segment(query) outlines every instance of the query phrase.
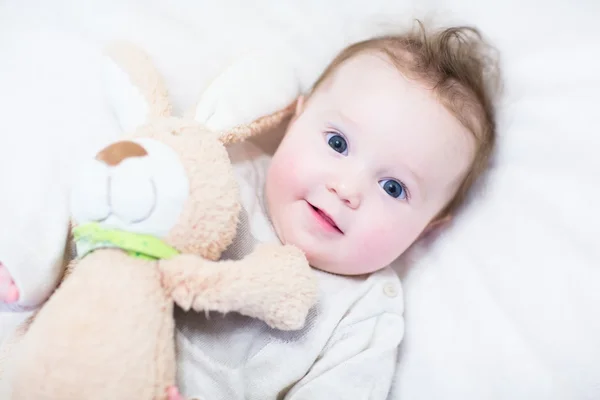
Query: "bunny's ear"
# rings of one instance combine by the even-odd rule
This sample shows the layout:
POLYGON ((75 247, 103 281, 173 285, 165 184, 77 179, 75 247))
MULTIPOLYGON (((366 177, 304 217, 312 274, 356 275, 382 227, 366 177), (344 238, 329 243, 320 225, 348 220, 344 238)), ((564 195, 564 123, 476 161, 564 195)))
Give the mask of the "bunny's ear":
POLYGON ((255 136, 268 131, 280 125, 285 120, 291 117, 294 113, 296 102, 294 102, 283 109, 266 116, 261 117, 249 124, 240 125, 225 131, 219 132, 219 137, 222 143, 226 145, 234 144, 245 140, 250 137, 255 136))
POLYGON ((288 106, 300 93, 299 81, 293 65, 274 48, 251 52, 232 63, 223 72, 216 76, 203 92, 198 102, 192 111, 194 119, 212 131, 220 134, 222 141, 226 144, 241 141, 280 123, 294 112, 293 104, 288 106))
POLYGON ((112 42, 105 50, 103 69, 103 76, 108 99, 114 110, 123 132, 131 132, 137 127, 147 122, 153 116, 167 116, 171 114, 171 108, 165 83, 153 64, 149 56, 134 45, 126 42, 112 42))

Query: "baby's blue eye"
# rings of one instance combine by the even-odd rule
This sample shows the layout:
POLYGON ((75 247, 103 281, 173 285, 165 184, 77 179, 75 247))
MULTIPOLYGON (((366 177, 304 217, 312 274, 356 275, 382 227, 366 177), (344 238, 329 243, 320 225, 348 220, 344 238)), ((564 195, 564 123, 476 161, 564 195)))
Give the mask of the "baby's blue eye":
POLYGON ((342 136, 340 134, 331 132, 327 134, 326 138, 329 146, 338 153, 345 154, 347 150, 347 143, 346 139, 342 136))
POLYGON ((395 180, 390 179, 386 179, 379 182, 380 186, 385 190, 387 194, 394 198, 405 199, 407 195, 406 190, 403 184, 395 180))

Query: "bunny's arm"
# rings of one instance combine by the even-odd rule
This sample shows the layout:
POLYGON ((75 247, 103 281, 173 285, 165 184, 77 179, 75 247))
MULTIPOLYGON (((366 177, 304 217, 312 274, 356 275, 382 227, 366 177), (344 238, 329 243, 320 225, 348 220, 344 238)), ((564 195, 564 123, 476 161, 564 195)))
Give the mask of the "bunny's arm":
POLYGON ((317 281, 303 254, 296 247, 271 244, 259 244, 250 255, 239 261, 232 260, 213 262, 194 255, 180 255, 168 260, 162 260, 159 264, 165 288, 177 304, 185 310, 229 312, 233 311, 265 321, 272 328, 284 330, 294 330, 303 328, 309 309, 317 302, 317 281))

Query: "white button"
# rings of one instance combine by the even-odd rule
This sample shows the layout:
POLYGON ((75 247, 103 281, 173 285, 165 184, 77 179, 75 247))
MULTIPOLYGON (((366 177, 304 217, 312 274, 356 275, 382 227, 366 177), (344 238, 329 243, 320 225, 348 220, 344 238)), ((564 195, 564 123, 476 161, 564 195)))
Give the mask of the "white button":
POLYGON ((397 296, 398 294, 398 290, 397 286, 393 283, 386 283, 383 288, 383 291, 385 295, 392 298, 397 296))

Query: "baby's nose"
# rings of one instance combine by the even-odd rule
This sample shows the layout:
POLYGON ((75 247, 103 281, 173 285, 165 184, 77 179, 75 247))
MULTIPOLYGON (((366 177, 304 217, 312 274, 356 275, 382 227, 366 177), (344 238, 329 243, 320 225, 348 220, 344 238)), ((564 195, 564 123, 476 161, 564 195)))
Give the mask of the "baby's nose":
POLYGON ((349 207, 353 209, 358 208, 361 202, 361 195, 360 190, 358 186, 354 181, 353 183, 342 181, 340 181, 333 184, 329 185, 328 189, 332 192, 336 194, 341 201, 349 207))
POLYGON ((112 144, 103 149, 97 154, 96 159, 105 163, 110 166, 115 166, 119 164, 125 159, 133 157, 142 157, 148 154, 146 150, 140 145, 131 141, 120 141, 112 144))

